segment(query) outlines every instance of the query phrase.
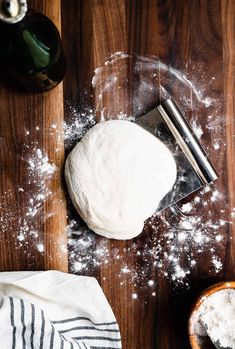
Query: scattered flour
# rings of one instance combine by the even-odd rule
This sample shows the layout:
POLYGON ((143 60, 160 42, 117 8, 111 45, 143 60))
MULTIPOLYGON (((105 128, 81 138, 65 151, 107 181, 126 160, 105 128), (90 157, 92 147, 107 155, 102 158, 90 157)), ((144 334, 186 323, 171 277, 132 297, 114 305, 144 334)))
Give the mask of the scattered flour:
POLYGON ((132 299, 137 299, 138 297, 139 296, 135 293, 132 294, 132 299))
MULTIPOLYGON (((212 262, 215 268, 215 270, 218 274, 219 270, 220 272, 223 266, 221 260, 217 257, 216 256, 212 256, 212 262)), ((218 236, 216 236, 216 240, 218 241, 218 236)))
MULTIPOLYGON (((220 211, 220 217, 215 218, 211 204, 223 200, 223 194, 217 188, 217 184, 203 188, 187 203, 182 204, 180 208, 183 215, 176 216, 174 212, 168 210, 148 221, 143 234, 125 247, 110 247, 109 241, 98 238, 78 219, 72 213, 68 229, 71 271, 91 275, 99 267, 105 268, 108 264, 117 262, 120 267, 119 277, 121 286, 125 287, 125 279, 136 286, 152 288, 146 278, 151 275, 157 275, 169 279, 175 284, 187 285, 187 277, 200 262, 201 257, 206 255, 210 262, 210 272, 219 273, 222 268, 222 262, 219 251, 224 247, 225 242, 221 233, 221 221, 230 224, 227 220, 226 209, 220 211), (123 254, 131 257, 124 258, 123 254)), ((220 101, 211 94, 214 78, 209 82, 205 80, 192 81, 187 75, 172 67, 166 65, 153 56, 136 56, 131 79, 127 77, 127 69, 130 65, 131 56, 117 51, 100 67, 96 68, 92 82, 95 92, 96 105, 95 116, 101 121, 115 117, 132 120, 169 95, 168 91, 175 86, 176 79, 179 93, 174 98, 191 117, 191 125, 197 137, 203 142, 206 138, 210 139, 205 147, 209 154, 218 149, 217 143, 222 151, 226 145, 221 143, 221 132, 224 122, 220 101), (194 111, 192 115, 192 107, 204 110, 206 121, 202 126, 194 111), (114 96, 112 105, 107 111, 105 100, 114 96), (197 101, 192 105, 192 98, 197 101), (206 96, 209 90, 211 97, 206 96), (160 81, 159 76, 164 76, 160 81), (131 104, 127 101, 131 100, 131 104)), ((155 292, 151 291, 152 296, 155 296, 155 292)), ((77 117, 80 118, 79 111, 77 117)), ((83 126, 87 129, 87 125, 83 126)))
POLYGON ((185 203, 187 204, 183 204, 181 208, 182 212, 184 213, 188 213, 192 210, 193 206, 191 203, 185 203))
MULTIPOLYGON (((100 266, 105 270, 112 263, 118 265, 119 271, 117 276, 120 280, 120 286, 125 288, 126 282, 132 283, 134 288, 145 290, 145 294, 156 296, 156 275, 168 279, 176 285, 187 285, 187 278, 200 263, 200 259, 206 255, 210 262, 210 273, 219 273, 222 268, 221 252, 227 243, 222 234, 225 225, 232 224, 228 221, 227 208, 219 209, 215 219, 214 213, 215 205, 224 199, 224 193, 219 190, 218 180, 213 186, 204 188, 191 198, 189 202, 179 206, 183 214, 177 215, 169 209, 162 213, 151 218, 146 224, 144 233, 134 241, 115 244, 104 238, 98 237, 86 227, 84 223, 77 215, 71 204, 69 204, 67 233, 70 264, 71 271, 78 274, 93 275, 100 266)), ((64 144, 67 152, 83 137, 87 130, 95 124, 96 120, 104 120, 108 118, 117 117, 123 119, 133 120, 169 94, 172 86, 177 82, 178 96, 174 96, 186 114, 192 115, 191 122, 196 135, 203 142, 209 139, 205 147, 209 154, 216 154, 218 150, 224 151, 226 145, 221 140, 221 130, 225 127, 220 101, 216 98, 207 96, 213 89, 213 82, 203 81, 203 76, 197 81, 193 81, 184 73, 161 62, 155 56, 136 56, 131 79, 127 79, 127 69, 130 65, 131 57, 125 53, 119 52, 114 54, 105 62, 103 66, 96 69, 92 81, 95 92, 96 111, 86 106, 79 108, 66 104, 67 112, 70 116, 68 121, 64 123, 64 144), (204 110, 206 121, 201 126, 196 114, 192 113, 192 97, 196 108, 204 110), (115 103, 109 111, 105 107, 105 101, 111 95, 115 103), (161 74, 163 80, 158 80, 161 74)), ((23 248, 29 239, 40 253, 44 253, 44 246, 39 233, 42 227, 37 219, 43 211, 45 201, 53 195, 47 184, 58 170, 39 146, 26 141, 30 134, 30 130, 25 130, 25 149, 21 161, 24 165, 28 182, 26 187, 20 186, 16 189, 19 201, 24 200, 25 212, 20 211, 17 224, 19 228, 16 232, 16 248, 23 248)), ((12 217, 11 210, 4 202, 8 202, 8 197, 12 198, 15 194, 10 190, 2 194, 2 199, 0 206, 0 217, 1 231, 6 234, 11 224, 15 224, 15 217, 12 217)), ((62 142, 60 129, 56 123, 52 123, 48 131, 51 136, 58 138, 58 144, 62 142)), ((137 291, 132 294, 132 299, 138 299, 137 291)), ((235 215, 235 209, 231 214, 231 220, 235 215)), ((53 215, 52 211, 47 215, 53 215)))
POLYGON ((219 143, 215 142, 214 144, 213 142, 213 146, 215 150, 218 150, 220 147, 219 143))
MULTIPOLYGON (((86 227, 83 223, 78 220, 73 219, 68 227, 70 258, 70 264, 73 272, 90 275, 101 266, 104 268, 117 260, 120 266, 119 278, 121 286, 125 286, 124 280, 126 279, 137 287, 149 287, 153 284, 146 280, 147 275, 154 275, 158 274, 162 277, 170 279, 175 285, 179 284, 187 286, 187 277, 200 262, 200 258, 206 255, 210 262, 210 271, 217 275, 222 269, 222 261, 217 253, 226 245, 220 230, 220 220, 213 220, 213 212, 204 212, 202 207, 200 211, 195 204, 190 204, 190 215, 176 217, 173 213, 166 211, 158 216, 152 217, 146 225, 145 232, 141 236, 130 243, 124 248, 116 247, 110 248, 109 240, 99 238, 86 227), (178 219, 178 225, 172 225, 170 215, 174 221, 178 219), (130 256, 130 259, 124 259, 123 254, 130 256)), ((209 202, 213 191, 209 190, 205 199, 209 202)), ((224 224, 230 224, 226 220, 224 224)), ((203 195, 201 191, 199 195, 203 195)))
POLYGON ((19 185, 14 189, 9 189, 8 192, 3 193, 0 205, 0 215, 1 233, 4 234, 11 230, 11 225, 18 226, 18 230, 15 232, 16 240, 16 248, 23 248, 29 243, 28 241, 29 237, 31 246, 35 246, 38 251, 42 253, 44 252, 44 246, 40 239, 40 234, 43 224, 40 218, 44 210, 44 203, 54 194, 48 189, 48 184, 54 174, 58 169, 54 164, 50 162, 48 156, 40 149, 38 147, 37 143, 24 144, 23 155, 20 161, 24 167, 27 180, 24 188, 19 185), (12 211, 18 212, 17 217, 13 216, 12 211), (17 195, 17 202, 12 202, 14 197, 17 195), (25 205, 20 205, 22 200, 25 205), (10 209, 14 206, 14 210, 10 209))
POLYGON ((95 117, 94 110, 88 107, 83 108, 81 112, 73 107, 68 103, 66 105, 67 110, 70 115, 70 118, 68 122, 64 122, 64 141, 66 149, 70 149, 71 148, 84 136, 88 129, 92 127, 95 123, 95 117))
POLYGON ((197 121, 195 120, 193 120, 191 124, 193 130, 198 139, 200 140, 204 132, 203 131, 201 126, 197 124, 197 121))

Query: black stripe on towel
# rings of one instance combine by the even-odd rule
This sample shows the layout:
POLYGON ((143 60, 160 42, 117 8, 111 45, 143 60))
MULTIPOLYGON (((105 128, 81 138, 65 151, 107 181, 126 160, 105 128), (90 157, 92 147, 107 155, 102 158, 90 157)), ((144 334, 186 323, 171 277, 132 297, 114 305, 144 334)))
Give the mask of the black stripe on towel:
POLYGON ((54 344, 54 340, 55 332, 54 326, 52 326, 51 334, 50 345, 50 349, 53 349, 54 344))
POLYGON ((78 337, 74 337, 71 339, 78 340, 101 340, 115 342, 120 342, 121 340, 121 338, 112 338, 108 337, 94 336, 82 336, 78 337))
POLYGON ((107 329, 109 328, 104 329, 96 328, 92 326, 79 326, 75 327, 63 330, 61 330, 57 331, 61 334, 67 333, 75 330, 91 330, 107 332, 119 333, 119 330, 117 329, 107 329))
POLYGON ((25 337, 26 327, 24 319, 25 315, 25 309, 24 302, 21 298, 20 300, 21 310, 21 316, 22 332, 22 340, 23 344, 22 348, 25 349, 26 347, 26 342, 25 337))
POLYGON ((74 349, 74 346, 72 342, 70 342, 70 340, 65 337, 62 335, 60 336, 62 341, 65 341, 70 343, 70 348, 73 349, 74 349))
POLYGON ((16 345, 16 327, 14 321, 14 301, 12 297, 9 297, 10 303, 10 312, 11 324, 13 328, 12 337, 12 349, 15 349, 16 345))
POLYGON ((103 323, 94 323, 91 319, 84 317, 74 317, 76 318, 72 318, 61 320, 52 321, 53 324, 55 324, 71 322, 79 320, 86 320, 90 322, 94 325, 96 326, 100 326, 107 325, 107 326, 112 325, 117 325, 117 322, 116 321, 103 323))
POLYGON ((35 308, 34 304, 31 304, 31 313, 32 319, 31 330, 31 334, 30 339, 31 349, 35 348, 34 347, 33 340, 34 340, 35 324, 35 308))
POLYGON ((43 349, 44 334, 45 332, 45 320, 44 313, 41 309, 41 321, 42 319, 41 329, 40 344, 40 348, 38 349, 43 349))
POLYGON ((69 342, 70 345, 70 348, 73 349, 74 347, 72 342, 70 342, 71 341, 62 335, 60 335, 61 341, 65 342, 69 342))
POLYGON ((61 343, 60 349, 64 349, 64 340, 62 338, 61 343))

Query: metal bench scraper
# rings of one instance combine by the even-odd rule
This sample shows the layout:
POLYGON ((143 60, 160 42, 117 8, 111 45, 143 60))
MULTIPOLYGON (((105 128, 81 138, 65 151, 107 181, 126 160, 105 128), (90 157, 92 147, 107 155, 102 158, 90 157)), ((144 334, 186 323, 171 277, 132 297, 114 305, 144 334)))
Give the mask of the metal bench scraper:
POLYGON ((177 179, 172 189, 162 200, 157 208, 157 212, 174 205, 182 199, 206 185, 209 184, 218 178, 218 174, 208 158, 205 152, 185 118, 173 99, 168 98, 157 107, 137 119, 136 123, 158 137, 171 151, 175 159, 177 167, 177 179))

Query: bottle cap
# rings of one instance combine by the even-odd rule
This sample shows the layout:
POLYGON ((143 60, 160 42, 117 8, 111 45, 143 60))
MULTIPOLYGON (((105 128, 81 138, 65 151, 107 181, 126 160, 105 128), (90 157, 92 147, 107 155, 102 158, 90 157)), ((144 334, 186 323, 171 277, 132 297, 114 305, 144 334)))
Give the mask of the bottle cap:
POLYGON ((22 20, 24 17, 27 11, 27 1, 25 0, 0 0, 0 20, 5 22, 6 23, 13 24, 18 22, 22 20))

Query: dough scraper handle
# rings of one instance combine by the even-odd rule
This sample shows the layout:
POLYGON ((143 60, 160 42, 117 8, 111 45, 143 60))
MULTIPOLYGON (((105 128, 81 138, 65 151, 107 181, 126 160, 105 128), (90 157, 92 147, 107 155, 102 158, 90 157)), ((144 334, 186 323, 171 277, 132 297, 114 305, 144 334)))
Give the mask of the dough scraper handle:
POLYGON ((200 179, 203 186, 212 182, 218 178, 218 174, 208 158, 206 153, 199 142, 194 133, 187 122, 182 113, 173 99, 169 98, 162 102, 157 108, 165 122, 175 138, 188 160, 200 179))

